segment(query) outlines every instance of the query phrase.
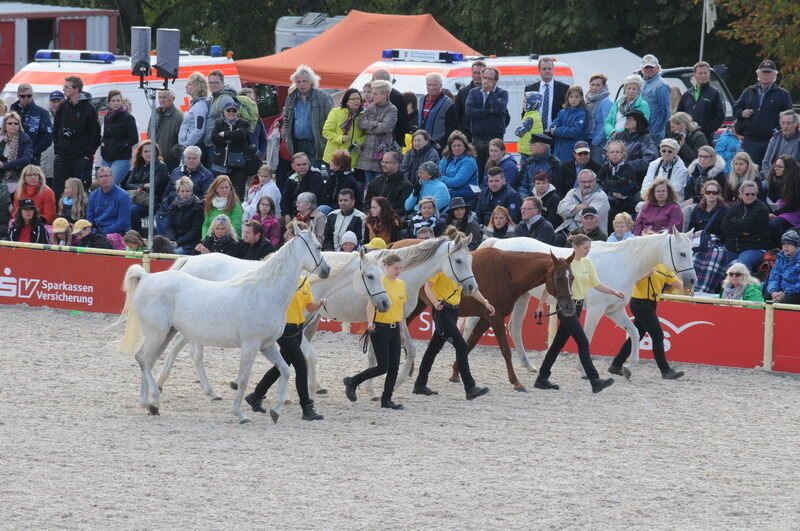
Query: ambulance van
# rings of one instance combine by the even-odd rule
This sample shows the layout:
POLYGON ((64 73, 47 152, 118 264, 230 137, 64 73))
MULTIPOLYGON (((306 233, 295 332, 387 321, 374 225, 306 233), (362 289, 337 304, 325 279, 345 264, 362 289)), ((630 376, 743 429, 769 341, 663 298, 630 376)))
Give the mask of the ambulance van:
MULTIPOLYGON (((84 82, 83 92, 91 96, 91 101, 101 116, 106 112, 108 92, 113 89, 120 90, 124 98, 131 102, 130 112, 135 117, 141 140, 145 138, 150 115, 150 107, 143 90, 139 88, 139 78, 131 75, 130 57, 118 56, 106 51, 56 50, 41 50, 36 52, 34 62, 30 63, 17 72, 0 93, 0 98, 9 104, 17 100, 17 86, 22 83, 30 83, 34 91, 34 101, 45 109, 49 108, 49 94, 56 90, 63 91, 64 77, 77 74, 84 82)), ((226 84, 238 90, 242 87, 235 61, 213 49, 212 56, 191 55, 187 52, 181 51, 178 78, 169 84, 169 88, 174 91, 176 96, 175 105, 182 111, 188 110, 191 99, 185 90, 186 79, 192 73, 197 71, 206 75, 213 70, 220 70, 224 75, 226 84)), ((152 76, 144 78, 156 87, 163 87, 163 80, 152 76)), ((151 56, 151 62, 155 63, 156 56, 151 56)))
MULTIPOLYGON (((414 92, 418 97, 426 93, 425 76, 430 73, 439 73, 444 81, 443 85, 454 97, 462 87, 472 82, 471 73, 471 63, 478 59, 482 59, 490 66, 497 68, 500 74, 499 86, 509 92, 508 111, 510 115, 510 122, 506 130, 504 139, 508 152, 517 153, 517 139, 514 133, 515 129, 520 125, 525 87, 540 80, 537 56, 481 57, 464 56, 464 54, 444 51, 428 50, 393 49, 383 51, 383 60, 371 64, 362 71, 350 86, 361 90, 366 83, 370 81, 374 72, 380 69, 386 69, 392 77, 393 87, 402 92, 414 92)), ((570 85, 573 85, 573 74, 568 64, 555 61, 555 79, 570 85)))

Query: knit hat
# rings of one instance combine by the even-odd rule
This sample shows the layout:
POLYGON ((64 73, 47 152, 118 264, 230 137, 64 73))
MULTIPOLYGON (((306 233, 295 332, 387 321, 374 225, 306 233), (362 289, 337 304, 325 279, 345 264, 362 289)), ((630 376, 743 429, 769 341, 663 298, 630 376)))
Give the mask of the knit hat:
POLYGON ((359 244, 358 243, 357 238, 354 232, 350 231, 346 231, 341 238, 340 242, 340 246, 346 243, 351 243, 355 245, 359 244))
POLYGON ((440 178, 441 174, 437 164, 431 161, 426 161, 419 166, 419 170, 429 175, 432 179, 436 179, 440 178))
POLYGON ((65 218, 61 217, 54 220, 52 226, 53 233, 57 233, 56 234, 65 232, 68 229, 69 225, 68 221, 65 218))
POLYGON ((788 230, 782 235, 781 240, 781 244, 786 243, 790 243, 796 247, 800 248, 800 234, 795 230, 788 230))

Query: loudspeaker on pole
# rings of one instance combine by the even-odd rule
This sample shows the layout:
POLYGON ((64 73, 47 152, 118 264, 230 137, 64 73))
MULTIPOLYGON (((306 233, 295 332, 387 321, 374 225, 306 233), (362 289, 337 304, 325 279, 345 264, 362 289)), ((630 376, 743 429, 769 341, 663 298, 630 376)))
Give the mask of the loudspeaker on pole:
POLYGON ((156 64, 157 76, 166 79, 172 79, 177 78, 178 74, 180 50, 180 30, 176 29, 159 29, 157 31, 157 59, 156 64))
POLYGON ((151 66, 150 61, 151 31, 151 27, 137 27, 131 27, 131 74, 135 76, 146 76, 150 75, 151 66))

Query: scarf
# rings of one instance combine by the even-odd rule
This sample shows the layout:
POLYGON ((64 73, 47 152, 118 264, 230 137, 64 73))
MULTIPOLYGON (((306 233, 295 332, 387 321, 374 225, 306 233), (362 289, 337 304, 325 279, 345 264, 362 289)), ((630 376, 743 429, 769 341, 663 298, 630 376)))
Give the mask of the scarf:
POLYGON ((194 198, 195 197, 191 196, 190 197, 184 200, 183 200, 178 197, 175 198, 174 204, 179 208, 183 208, 189 205, 193 202, 194 198))
POLYGON ((233 237, 229 234, 222 237, 218 237, 214 235, 211 235, 210 246, 207 246, 210 252, 221 252, 229 242, 233 241, 233 237))
POLYGON ((341 128, 344 134, 348 134, 354 122, 356 115, 356 113, 350 110, 347 117, 343 123, 341 124, 341 128))
POLYGON ((606 85, 603 89, 596 94, 586 93, 586 103, 589 122, 587 131, 591 134, 595 127, 595 112, 600 102, 609 97, 609 90, 606 85))
POLYGON ((311 209, 308 214, 304 216, 302 215, 298 212, 295 219, 298 221, 303 221, 301 222, 307 223, 312 219, 316 209, 311 209))
POLYGON ((634 101, 629 102, 623 97, 621 102, 618 106, 618 113, 624 117, 628 112, 632 110, 634 103, 637 101, 638 97, 633 100, 634 101))
POLYGON ((729 285, 724 288, 724 299, 740 300, 742 299, 745 287, 746 286, 742 285, 736 287, 729 285))
POLYGON ((104 121, 106 122, 110 122, 117 115, 128 111, 128 108, 124 105, 123 104, 120 108, 115 111, 111 110, 108 110, 105 116, 104 121))
MULTIPOLYGON (((4 140, 6 145, 7 161, 15 161, 18 157, 18 152, 20 135, 18 134, 14 136, 5 136, 4 140)), ((16 170, 8 170, 3 172, 6 180, 17 180, 18 175, 16 170)))
POLYGON ((215 196, 212 200, 212 204, 216 209, 225 211, 224 210, 228 203, 228 198, 218 197, 220 196, 215 196))

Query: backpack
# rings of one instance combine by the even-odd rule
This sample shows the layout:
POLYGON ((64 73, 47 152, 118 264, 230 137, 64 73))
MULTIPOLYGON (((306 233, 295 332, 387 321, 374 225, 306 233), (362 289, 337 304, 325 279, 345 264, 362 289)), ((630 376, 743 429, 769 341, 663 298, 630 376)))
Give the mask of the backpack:
POLYGON ((249 132, 252 134, 255 130, 257 123, 260 118, 257 104, 247 96, 243 95, 237 95, 235 100, 240 104, 239 117, 247 121, 249 125, 249 132))
POLYGON ((764 255, 762 260, 756 268, 755 277, 763 283, 767 281, 770 275, 770 273, 776 262, 777 256, 781 249, 778 248, 767 251, 764 255))

